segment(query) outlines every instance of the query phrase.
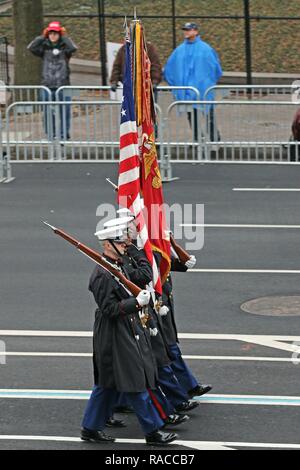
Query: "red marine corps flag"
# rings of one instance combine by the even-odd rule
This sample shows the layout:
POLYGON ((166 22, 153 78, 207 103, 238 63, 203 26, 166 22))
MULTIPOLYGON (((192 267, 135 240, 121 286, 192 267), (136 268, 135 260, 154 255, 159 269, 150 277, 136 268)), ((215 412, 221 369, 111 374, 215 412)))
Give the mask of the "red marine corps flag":
POLYGON ((158 166, 154 132, 154 123, 155 119, 153 95, 150 74, 151 63, 148 57, 142 24, 138 21, 133 21, 130 30, 127 34, 125 49, 125 64, 123 86, 123 99, 121 113, 120 154, 118 193, 119 204, 129 208, 136 217, 138 230, 144 249, 153 268, 153 284, 156 292, 161 293, 163 284, 170 270, 170 242, 167 229, 164 208, 164 204, 160 171, 158 166), (162 259, 158 272, 152 250, 161 254, 162 259), (145 204, 143 209, 142 198, 145 204))

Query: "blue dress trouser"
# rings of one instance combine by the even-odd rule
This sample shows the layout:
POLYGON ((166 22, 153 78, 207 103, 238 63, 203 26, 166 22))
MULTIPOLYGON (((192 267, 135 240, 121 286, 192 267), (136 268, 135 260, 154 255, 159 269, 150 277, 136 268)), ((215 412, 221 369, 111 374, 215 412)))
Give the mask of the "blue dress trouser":
POLYGON ((122 392, 120 392, 119 391, 117 400, 114 406, 117 407, 127 407, 129 406, 127 401, 126 398, 125 394, 122 392))
MULTIPOLYGON (((96 430, 101 431, 103 430, 108 419, 112 416, 114 407, 120 393, 113 389, 105 389, 96 385, 93 390, 87 405, 82 423, 82 427, 91 430, 96 430)), ((155 408, 147 391, 143 392, 137 393, 124 393, 128 404, 133 408, 141 426, 144 434, 148 434, 161 428, 164 424, 155 408)))
MULTIPOLYGON (((175 414, 175 410, 174 407, 168 399, 160 387, 158 386, 155 390, 151 390, 154 396, 163 410, 167 417, 168 416, 175 414)), ((127 402, 126 395, 123 393, 119 393, 116 404, 115 403, 114 408, 117 407, 129 407, 128 400, 127 402)), ((155 408, 156 408, 155 402, 154 404, 155 408)))
POLYGON ((182 357, 182 355, 178 345, 174 343, 174 345, 169 346, 170 350, 176 359, 172 362, 171 367, 174 373, 180 384, 184 389, 187 392, 199 385, 199 383, 194 376, 182 357))
POLYGON ((158 384, 166 396, 169 402, 175 407, 189 400, 189 397, 185 388, 184 389, 175 375, 173 370, 171 366, 167 366, 165 367, 158 367, 158 384))
POLYGON ((162 390, 160 386, 159 386, 152 392, 159 404, 161 406, 167 417, 171 415, 177 414, 174 408, 174 407, 170 401, 166 396, 162 390))

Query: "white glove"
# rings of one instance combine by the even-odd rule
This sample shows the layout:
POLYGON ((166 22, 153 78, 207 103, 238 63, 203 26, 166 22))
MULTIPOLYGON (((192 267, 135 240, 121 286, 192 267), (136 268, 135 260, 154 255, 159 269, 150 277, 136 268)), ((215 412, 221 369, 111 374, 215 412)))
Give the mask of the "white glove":
POLYGON ((167 315, 169 311, 169 308, 166 306, 162 306, 161 308, 160 306, 159 312, 158 312, 161 317, 163 317, 167 315))
POLYGON ((146 290, 142 290, 138 295, 136 298, 138 303, 141 307, 148 305, 150 300, 150 292, 149 292, 146 290))
POLYGON ((185 263, 185 266, 189 269, 193 268, 195 266, 196 262, 196 257, 192 255, 189 260, 185 263))
POLYGON ((158 329, 156 328, 149 328, 150 336, 154 336, 155 337, 158 333, 158 329))
POLYGON ((138 312, 140 320, 143 320, 145 318, 145 314, 141 311, 138 312))

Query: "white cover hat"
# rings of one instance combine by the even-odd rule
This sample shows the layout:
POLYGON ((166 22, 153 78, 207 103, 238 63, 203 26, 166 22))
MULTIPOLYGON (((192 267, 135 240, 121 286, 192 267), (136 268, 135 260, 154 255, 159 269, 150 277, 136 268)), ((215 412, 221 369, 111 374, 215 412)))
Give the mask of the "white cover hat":
POLYGON ((124 217, 128 216, 134 218, 135 218, 134 214, 127 208, 122 208, 117 210, 117 215, 118 213, 120 217, 124 217))
POLYGON ((106 228, 115 226, 115 227, 123 225, 127 228, 129 224, 129 223, 133 221, 133 216, 125 216, 127 217, 122 217, 114 219, 108 220, 110 221, 105 222, 103 226, 106 228))
POLYGON ((115 226, 108 227, 95 233, 95 235, 100 241, 107 240, 111 240, 117 242, 124 242, 126 239, 124 232, 127 228, 127 226, 125 225, 121 225, 115 226))

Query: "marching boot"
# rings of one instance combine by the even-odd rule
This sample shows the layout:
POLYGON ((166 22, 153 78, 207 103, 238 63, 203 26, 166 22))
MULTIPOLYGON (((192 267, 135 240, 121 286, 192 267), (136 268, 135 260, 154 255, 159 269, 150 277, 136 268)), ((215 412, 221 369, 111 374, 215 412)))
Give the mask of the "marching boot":
POLYGON ((112 417, 107 420, 106 425, 108 427, 115 427, 117 428, 126 427, 126 425, 124 421, 122 420, 116 419, 112 417))
POLYGON ((179 437, 178 436, 178 435, 174 433, 166 433, 162 431, 158 430, 144 436, 145 437, 147 446, 148 445, 154 445, 159 446, 166 445, 172 442, 179 437))
POLYGON ((181 415, 173 414, 174 415, 169 415, 164 421, 163 429, 167 427, 169 427, 176 426, 185 422, 189 420, 190 419, 189 416, 185 415, 181 415))
POLYGON ((184 402, 174 408, 177 413, 184 413, 192 410, 199 406, 199 403, 195 401, 190 400, 185 402, 184 402))
POLYGON ((103 431, 99 431, 89 430, 85 428, 84 427, 81 431, 81 440, 86 441, 98 443, 107 442, 105 443, 110 443, 115 441, 115 438, 105 434, 103 431))
POLYGON ((188 394, 190 398, 192 398, 196 396, 201 396, 207 393, 212 390, 212 386, 210 385, 202 384, 204 385, 198 385, 192 389, 188 391, 188 394))

